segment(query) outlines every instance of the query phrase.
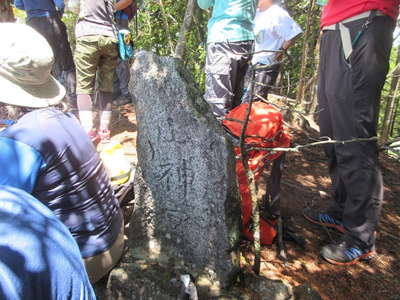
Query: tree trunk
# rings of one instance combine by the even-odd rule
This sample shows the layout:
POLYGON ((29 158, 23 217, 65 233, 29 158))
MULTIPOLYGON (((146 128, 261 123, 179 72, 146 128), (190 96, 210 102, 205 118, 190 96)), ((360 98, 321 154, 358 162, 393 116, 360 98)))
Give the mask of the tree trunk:
MULTIPOLYGON (((398 97, 397 96, 397 100, 395 105, 393 118, 391 123, 390 126, 390 136, 395 136, 395 126, 398 115, 399 103, 400 102, 398 97)), ((400 132, 399 133, 398 131, 397 136, 400 136, 400 132)), ((400 126, 398 130, 399 132, 400 130, 400 126)))
POLYGON ((10 0, 1 0, 0 5, 0 22, 14 22, 15 20, 12 7, 11 4, 12 1, 10 0))
POLYGON ((315 66, 315 70, 317 70, 317 74, 314 76, 313 81, 310 88, 311 88, 310 97, 310 103, 307 108, 307 112, 310 113, 314 113, 316 110, 318 104, 317 97, 317 91, 316 87, 318 80, 318 76, 319 76, 318 72, 319 68, 319 59, 320 45, 322 36, 322 32, 321 32, 318 38, 317 44, 314 52, 315 66))
POLYGON ((195 0, 188 0, 188 2, 186 8, 184 19, 180 29, 179 37, 175 50, 174 57, 178 58, 182 60, 184 55, 186 43, 186 36, 190 29, 192 23, 194 12, 196 7, 195 2, 195 0))
POLYGON ((400 72, 399 68, 400 58, 400 46, 397 52, 397 62, 396 66, 392 75, 391 85, 389 93, 387 97, 387 104, 385 110, 384 118, 382 124, 380 143, 384 143, 388 140, 391 129, 391 125, 395 116, 396 100, 397 92, 399 88, 399 80, 400 72))
POLYGON ((206 14, 199 9, 195 9, 193 18, 193 22, 195 30, 195 35, 199 44, 205 42, 207 37, 206 37, 205 33, 202 29, 203 24, 207 24, 207 21, 204 16, 206 14))
POLYGON ((168 42, 170 49, 170 53, 173 54, 174 52, 174 48, 171 36, 170 30, 166 13, 165 8, 165 7, 162 0, 159 0, 159 5, 160 3, 161 10, 164 26, 165 31, 167 36, 168 42))
POLYGON ((308 60, 309 52, 309 40, 311 32, 311 21, 312 21, 316 5, 315 4, 315 0, 312 0, 310 3, 309 9, 307 17, 307 22, 306 29, 304 33, 304 44, 302 54, 302 59, 300 73, 298 91, 296 97, 296 101, 299 105, 303 102, 304 98, 305 86, 304 88, 305 82, 305 76, 306 68, 308 60))

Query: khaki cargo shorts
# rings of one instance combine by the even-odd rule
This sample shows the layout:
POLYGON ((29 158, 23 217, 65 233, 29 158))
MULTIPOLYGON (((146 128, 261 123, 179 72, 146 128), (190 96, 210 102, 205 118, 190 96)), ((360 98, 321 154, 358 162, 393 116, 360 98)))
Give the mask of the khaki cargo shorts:
POLYGON ((117 40, 111 37, 98 35, 94 35, 90 36, 85 36, 81 37, 76 40, 75 59, 77 79, 77 83, 76 94, 94 94, 95 82, 97 79, 98 90, 104 92, 113 92, 113 80, 114 72, 116 68, 118 60, 118 55, 117 40))

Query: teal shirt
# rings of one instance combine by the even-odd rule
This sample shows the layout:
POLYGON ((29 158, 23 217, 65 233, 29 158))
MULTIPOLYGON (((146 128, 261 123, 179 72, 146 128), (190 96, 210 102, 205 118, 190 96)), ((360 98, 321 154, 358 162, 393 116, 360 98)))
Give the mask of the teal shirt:
POLYGON ((197 0, 199 7, 205 10, 213 6, 212 15, 208 23, 208 34, 207 43, 224 42, 237 42, 241 41, 254 40, 253 27, 253 21, 255 14, 258 0, 197 0))

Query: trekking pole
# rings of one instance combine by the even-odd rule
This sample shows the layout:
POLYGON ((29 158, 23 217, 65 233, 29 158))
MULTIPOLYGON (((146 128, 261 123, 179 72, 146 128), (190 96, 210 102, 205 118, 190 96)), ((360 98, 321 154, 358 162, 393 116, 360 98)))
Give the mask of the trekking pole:
POLYGON ((277 222, 277 243, 278 257, 286 263, 287 262, 287 258, 285 246, 283 240, 283 223, 282 216, 279 216, 277 222))

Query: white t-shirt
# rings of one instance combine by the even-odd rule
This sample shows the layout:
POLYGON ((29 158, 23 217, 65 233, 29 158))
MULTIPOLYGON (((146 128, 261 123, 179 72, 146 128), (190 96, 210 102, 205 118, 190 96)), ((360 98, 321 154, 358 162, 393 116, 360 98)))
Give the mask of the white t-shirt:
MULTIPOLYGON (((289 16, 288 12, 278 5, 273 5, 264 11, 257 11, 254 21, 255 47, 255 52, 262 50, 279 50, 282 46, 284 42, 293 38, 303 31, 298 24, 289 16)), ((253 56, 253 64, 259 63, 266 64, 272 64, 277 53, 273 52, 262 52, 253 56)))

